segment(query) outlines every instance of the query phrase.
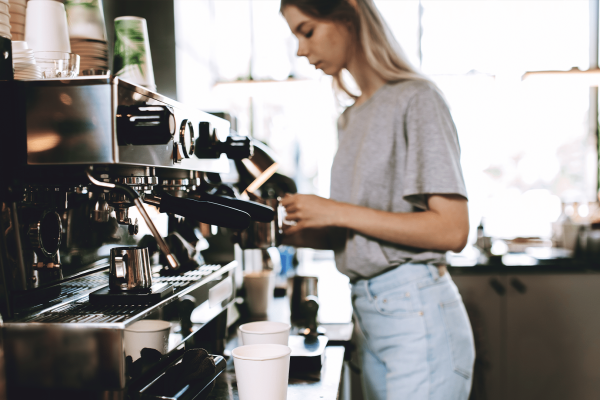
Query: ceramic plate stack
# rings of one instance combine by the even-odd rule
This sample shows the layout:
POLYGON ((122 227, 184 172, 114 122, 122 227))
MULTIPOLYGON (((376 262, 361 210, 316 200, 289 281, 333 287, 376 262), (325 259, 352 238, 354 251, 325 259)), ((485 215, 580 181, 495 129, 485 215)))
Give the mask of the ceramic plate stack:
POLYGON ((10 5, 10 19, 12 39, 18 41, 24 40, 25 30, 26 3, 26 0, 8 0, 10 5))
POLYGON ((14 78, 20 80, 42 79, 42 71, 36 64, 35 58, 33 54, 33 50, 28 48, 27 42, 22 41, 12 41, 13 56, 14 78))
POLYGON ((8 0, 0 0, 0 36, 10 39, 12 38, 10 21, 9 6, 8 0))
POLYGON ((80 55, 80 75, 99 75, 108 74, 108 51, 104 19, 101 0, 75 0, 66 3, 66 8, 69 26, 69 32, 71 47, 71 53, 80 55))

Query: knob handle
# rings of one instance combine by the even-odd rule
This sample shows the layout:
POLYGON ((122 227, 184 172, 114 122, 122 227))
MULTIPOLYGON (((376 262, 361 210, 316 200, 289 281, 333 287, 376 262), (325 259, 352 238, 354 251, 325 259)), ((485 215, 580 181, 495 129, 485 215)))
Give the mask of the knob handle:
POLYGON ((117 110, 117 136, 119 145, 143 145, 166 144, 172 139, 176 129, 175 118, 173 112, 165 106, 119 106, 117 110))
POLYGON ((226 154, 229 159, 237 160, 241 160, 245 158, 251 158, 254 153, 254 147, 250 138, 245 136, 228 136, 225 142, 220 142, 219 147, 220 153, 226 154))
POLYGON ((218 150, 219 142, 214 133, 209 122, 199 122, 199 131, 198 138, 195 143, 195 153, 196 157, 203 159, 210 158, 219 158, 220 154, 218 150))

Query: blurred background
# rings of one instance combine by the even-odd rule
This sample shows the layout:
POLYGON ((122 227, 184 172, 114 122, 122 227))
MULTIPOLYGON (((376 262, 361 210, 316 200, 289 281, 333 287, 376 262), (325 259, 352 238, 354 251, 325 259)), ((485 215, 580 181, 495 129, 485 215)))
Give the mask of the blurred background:
MULTIPOLYGON (((596 77, 580 79, 580 74, 535 74, 540 71, 588 70, 597 68, 598 11, 594 1, 489 1, 377 0, 376 4, 413 64, 436 83, 445 95, 457 127, 462 151, 461 161, 468 191, 471 226, 470 244, 476 243, 478 226, 483 222, 486 236, 505 239, 524 238, 553 239, 554 225, 567 215, 574 220, 590 220, 596 208, 598 181, 598 100, 596 77)), ((332 90, 331 79, 296 55, 297 42, 280 13, 278 0, 145 1, 145 8, 136 0, 106 0, 104 6, 107 22, 113 16, 134 12, 148 20, 158 92, 204 110, 227 111, 237 119, 237 132, 263 141, 281 157, 280 172, 295 179, 299 192, 329 196, 331 165, 337 144, 336 120, 349 101, 336 98, 332 90)))

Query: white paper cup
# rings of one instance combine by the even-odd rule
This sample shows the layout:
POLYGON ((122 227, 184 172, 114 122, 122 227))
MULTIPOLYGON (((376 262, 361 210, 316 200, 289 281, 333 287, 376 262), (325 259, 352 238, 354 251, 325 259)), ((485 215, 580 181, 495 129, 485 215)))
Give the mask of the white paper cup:
POLYGON ((152 61, 149 42, 147 24, 144 18, 129 16, 115 18, 115 36, 114 59, 114 69, 119 77, 152 90, 156 90, 152 61))
POLYGON ((150 348, 158 350, 161 354, 165 354, 168 350, 168 342, 171 325, 171 322, 160 320, 142 320, 133 324, 125 329, 124 334, 125 350, 126 356, 131 356, 134 361, 140 357, 140 353, 143 348, 150 348))
POLYGON ((69 35, 71 39, 76 38, 101 40, 106 41, 106 34, 104 18, 102 7, 102 2, 68 2, 65 6, 68 18, 69 28, 69 35))
POLYGON ((71 53, 65 8, 63 4, 55 1, 33 1, 28 3, 26 18, 25 36, 28 43, 29 47, 35 51, 57 51, 71 53))
POLYGON ((258 272, 252 272, 244 275, 244 285, 246 292, 246 301, 251 314, 257 316, 263 316, 267 315, 268 307, 273 298, 274 284, 274 275, 272 271, 260 271, 258 272))
POLYGON ((244 345, 265 344, 275 344, 288 345, 289 333, 291 328, 290 324, 272 321, 260 321, 240 325, 239 330, 244 345))
POLYGON ((10 26, 10 15, 7 13, 0 12, 0 24, 10 26))
POLYGON ((240 400, 286 400, 288 383, 289 369, 291 349, 287 346, 276 344, 258 344, 256 345, 247 345, 235 348, 232 352, 233 357, 239 397, 240 400))
POLYGON ((8 14, 10 14, 9 11, 9 5, 6 3, 0 2, 0 12, 8 14))

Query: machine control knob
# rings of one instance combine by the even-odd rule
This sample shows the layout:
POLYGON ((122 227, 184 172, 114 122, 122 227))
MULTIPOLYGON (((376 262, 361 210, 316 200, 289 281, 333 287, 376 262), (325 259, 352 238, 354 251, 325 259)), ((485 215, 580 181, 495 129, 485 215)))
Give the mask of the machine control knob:
POLYGON ((189 158, 194 152, 195 143, 194 142, 194 131, 192 122, 186 119, 184 119, 181 124, 179 134, 179 142, 181 149, 182 154, 184 158, 189 158))
POLYGON ((117 110, 116 120, 118 141, 119 145, 147 145, 166 144, 173 138, 176 128, 176 123, 174 114, 168 107, 152 105, 153 106, 119 106, 117 110))
POLYGON ((219 142, 219 153, 225 153, 229 159, 237 160, 241 160, 245 158, 249 158, 253 156, 254 151, 254 147, 252 143, 250 138, 245 136, 228 136, 225 142, 219 142))
POLYGON ((219 158, 220 154, 218 150, 219 144, 220 143, 217 138, 215 132, 212 128, 210 122, 199 122, 199 131, 198 138, 195 143, 195 153, 196 157, 203 159, 212 158, 219 158))
POLYGON ((57 254, 60 247, 62 235, 62 222, 58 213, 54 212, 48 212, 38 221, 30 224, 28 235, 32 246, 34 249, 38 249, 44 256, 51 257, 57 254))

